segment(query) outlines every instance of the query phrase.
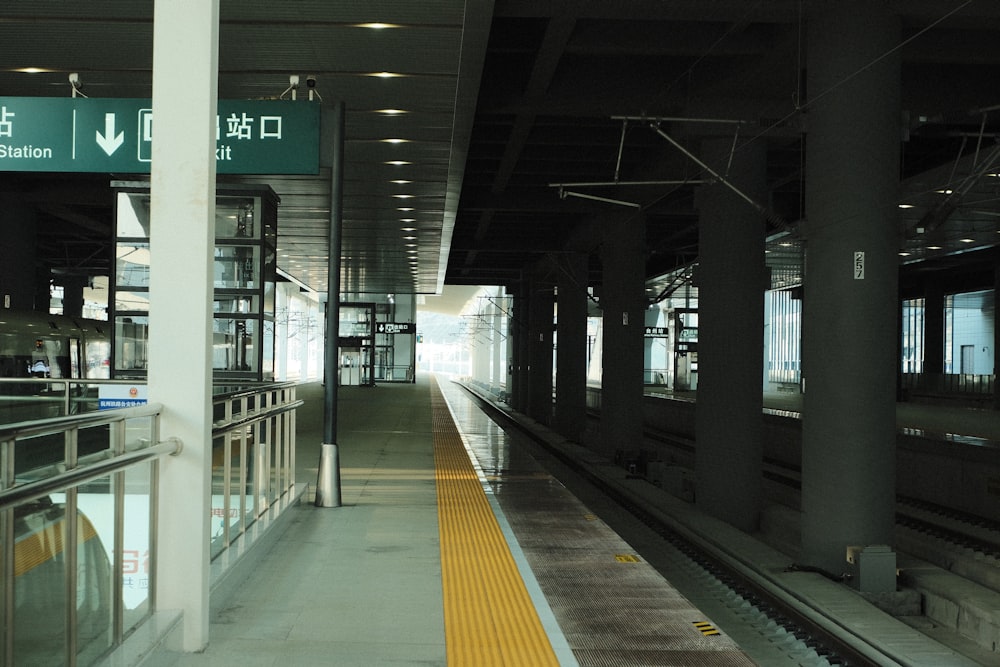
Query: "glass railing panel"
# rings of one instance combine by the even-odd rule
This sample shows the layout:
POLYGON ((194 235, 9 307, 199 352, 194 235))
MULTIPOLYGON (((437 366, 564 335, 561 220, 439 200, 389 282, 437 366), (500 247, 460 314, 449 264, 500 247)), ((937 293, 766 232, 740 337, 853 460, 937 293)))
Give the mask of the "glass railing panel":
POLYGON ((124 473, 123 529, 121 568, 122 578, 123 630, 126 635, 151 613, 150 597, 151 575, 151 519, 152 463, 128 468, 124 473))
POLYGON ((18 482, 28 481, 52 474, 58 467, 62 467, 65 462, 65 438, 62 433, 25 438, 17 441, 14 446, 14 473, 18 482))
POLYGON ((282 459, 278 432, 276 427, 277 417, 266 420, 261 425, 261 429, 267 449, 268 472, 267 483, 267 493, 268 505, 275 503, 280 495, 280 482, 282 459))
POLYGON ((155 445, 148 458, 176 452, 177 441, 159 442, 156 418, 160 405, 131 411, 140 416, 128 417, 117 411, 53 424, 35 423, 19 426, 6 453, 0 453, 0 472, 5 480, 4 510, 0 516, 0 533, 15 538, 6 545, 13 559, 5 566, 14 576, 4 582, 0 600, 10 593, 10 615, 0 611, 9 634, 0 630, 0 663, 16 665, 93 665, 151 613, 153 567, 152 482, 155 463, 134 452, 155 445), (71 490, 61 486, 64 471, 79 481, 71 490), (60 428, 68 430, 45 436, 29 435, 60 428), (125 454, 130 460, 111 461, 116 454, 125 454), (46 495, 31 501, 40 488, 46 495), (74 459, 81 470, 72 472, 74 459))
POLYGON ((100 425, 79 429, 77 439, 77 450, 79 461, 84 462, 107 456, 111 440, 111 427, 108 423, 100 425))
POLYGON ((14 592, 12 640, 13 665, 57 665, 66 663, 67 637, 65 625, 67 603, 66 554, 64 547, 66 536, 65 506, 48 497, 14 509, 14 592))
POLYGON ((265 441, 265 431, 263 422, 256 422, 251 429, 253 436, 251 440, 252 446, 248 451, 252 451, 252 457, 249 463, 251 469, 252 491, 247 503, 253 503, 248 507, 247 526, 265 511, 269 504, 268 494, 269 480, 269 468, 268 445, 265 441))
POLYGON ((227 517, 229 528, 229 539, 230 543, 238 538, 243 529, 243 508, 246 502, 246 445, 248 429, 244 427, 234 432, 231 447, 229 480, 230 478, 229 497, 229 509, 227 517))
POLYGON ((77 665, 90 665, 113 645, 114 610, 112 588, 112 565, 116 530, 114 489, 112 478, 107 476, 77 487, 77 531, 75 603, 76 609, 77 665))
POLYGON ((228 545, 226 530, 228 515, 227 498, 230 492, 228 483, 229 468, 228 464, 230 457, 228 438, 224 435, 212 439, 212 477, 210 536, 211 542, 210 549, 211 557, 215 559, 228 545))
POLYGON ((235 541, 279 500, 293 479, 294 451, 294 433, 283 424, 293 424, 296 401, 293 387, 262 386, 255 388, 233 387, 235 394, 225 395, 217 392, 212 413, 217 417, 213 424, 213 439, 218 443, 228 435, 231 442, 227 451, 213 450, 213 523, 212 527, 213 559, 221 553, 216 547, 217 541, 228 539, 228 543, 235 541))
POLYGON ((285 415, 280 415, 273 418, 270 425, 271 432, 272 482, 275 501, 281 496, 287 485, 286 473, 288 465, 284 444, 282 427, 285 415))
POLYGON ((70 403, 70 410, 71 414, 81 414, 95 411, 99 409, 99 386, 95 384, 80 384, 72 387, 69 399, 70 403))

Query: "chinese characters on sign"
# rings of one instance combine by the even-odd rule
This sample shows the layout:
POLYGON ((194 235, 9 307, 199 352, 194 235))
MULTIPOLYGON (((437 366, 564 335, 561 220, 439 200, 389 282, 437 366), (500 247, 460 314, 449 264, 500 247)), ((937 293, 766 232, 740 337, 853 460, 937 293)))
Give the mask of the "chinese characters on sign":
MULTIPOLYGON (((244 111, 239 113, 233 112, 226 116, 216 115, 216 162, 230 161, 234 159, 234 142, 272 141, 279 142, 283 139, 283 115, 249 115, 244 111)), ((139 109, 139 120, 140 136, 138 144, 138 161, 149 163, 152 158, 153 116, 152 109, 139 109)), ((236 155, 240 155, 237 147, 236 155)))
MULTIPOLYGON (((9 143, 0 143, 0 160, 47 160, 53 158, 52 149, 48 147, 36 147, 31 144, 20 145, 9 143)), ((14 139, 14 120, 17 115, 13 110, 4 105, 0 109, 0 138, 14 139)))
POLYGON ((416 327, 415 323, 411 323, 405 322, 401 323, 391 322, 378 322, 376 325, 376 333, 381 334, 395 335, 396 334, 414 334, 416 331, 416 327))

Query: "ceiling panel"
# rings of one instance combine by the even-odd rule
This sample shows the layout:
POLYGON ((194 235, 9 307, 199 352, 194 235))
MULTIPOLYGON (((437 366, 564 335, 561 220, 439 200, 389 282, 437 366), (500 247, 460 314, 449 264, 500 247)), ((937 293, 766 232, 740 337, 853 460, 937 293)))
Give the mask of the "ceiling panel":
MULTIPOLYGON (((280 197, 278 259, 281 271, 309 288, 325 293, 327 282, 332 147, 328 122, 334 101, 345 101, 345 178, 342 285, 356 292, 436 293, 443 287, 445 247, 455 215, 492 7, 490 2, 466 4, 463 0, 435 0, 431 2, 302 0, 292 3, 224 0, 221 4, 219 95, 221 99, 286 99, 307 104, 306 76, 315 78, 315 103, 324 106, 320 175, 313 177, 220 177, 221 181, 267 182, 280 197), (292 75, 300 77, 298 90, 289 90, 292 75)), ((152 0, 77 3, 7 0, 0 9, 0 96, 70 96, 68 73, 78 72, 83 94, 93 97, 151 97, 152 0), (30 66, 44 71, 29 74, 19 70, 30 66)), ((0 187, 13 191, 106 188, 110 177, 0 174, 0 187)), ((85 260, 103 242, 91 229, 90 248, 75 256, 63 247, 82 244, 67 231, 46 260, 63 271, 108 272, 108 252, 96 252, 97 259, 85 260)), ((46 218, 54 229, 79 227, 83 203, 69 202, 59 208, 48 205, 46 218)), ((98 214, 106 232, 110 210, 98 214)))
MULTIPOLYGON (((772 234, 767 261, 783 287, 801 279, 804 165, 808 111, 803 69, 808 51, 801 0, 622 0, 484 0, 300 0, 289 2, 223 0, 221 7, 219 97, 231 99, 290 98, 289 76, 300 76, 297 103, 306 103, 305 77, 312 74, 327 117, 336 99, 346 103, 346 126, 342 284, 347 289, 374 293, 439 292, 444 284, 514 283, 540 258, 572 248, 594 251, 598 242, 587 234, 595 219, 619 212, 614 204, 559 196, 559 183, 592 183, 578 191, 642 203, 647 220, 647 275, 687 274, 698 253, 696 187, 701 169, 642 123, 624 124, 618 116, 740 120, 739 142, 766 141, 772 234), (596 183, 650 179, 672 184, 633 186, 596 183), (360 26, 374 21, 398 25, 384 30, 360 26)), ((901 16, 902 98, 900 200, 901 262, 953 266, 947 259, 994 247, 1000 239, 1000 181, 981 162, 1000 138, 1000 100, 994 84, 1000 53, 992 47, 1000 36, 1000 3, 957 0, 888 0, 901 16)), ((68 97, 68 73, 80 72, 86 94, 99 97, 151 97, 152 0, 6 0, 0 4, 0 95, 68 97), (31 75, 16 70, 26 66, 52 70, 31 75)), ((43 261, 60 270, 109 271, 108 253, 100 251, 110 223, 109 176, 5 175, 0 175, 0 187, 41 203, 52 252, 43 261)), ((280 197, 279 267, 312 290, 326 291, 331 147, 328 126, 320 146, 323 168, 318 176, 245 179, 270 183, 280 197)), ((678 120, 664 126, 691 150, 719 128, 678 120)), ((594 259, 590 282, 600 283, 600 263, 594 259)))

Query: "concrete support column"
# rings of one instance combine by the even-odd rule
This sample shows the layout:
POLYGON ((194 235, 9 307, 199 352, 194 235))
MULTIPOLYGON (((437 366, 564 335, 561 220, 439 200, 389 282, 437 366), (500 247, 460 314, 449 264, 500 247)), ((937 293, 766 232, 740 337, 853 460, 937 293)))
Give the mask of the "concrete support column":
POLYGON ((847 569, 846 547, 893 543, 895 488, 895 403, 898 300, 898 238, 895 203, 898 186, 900 130, 900 71, 898 19, 884 5, 854 0, 812 0, 808 16, 808 149, 806 167, 807 246, 803 333, 803 374, 805 382, 802 465, 802 558, 804 563, 838 575, 847 569))
POLYGON ((48 267, 40 266, 36 266, 34 272, 34 295, 32 299, 33 305, 36 312, 48 314, 51 308, 52 284, 52 274, 48 267))
POLYGON ((945 301, 943 290, 937 279, 929 279, 925 282, 924 293, 924 345, 923 372, 927 374, 942 374, 944 370, 945 321, 944 314, 945 301))
MULTIPOLYGON (((760 513, 763 440, 762 401, 764 298, 766 268, 764 262, 765 223, 761 213, 728 187, 719 182, 703 187, 698 196, 699 220, 698 382, 696 410, 697 449, 696 454, 697 487, 696 502, 700 509, 747 532, 757 528, 760 513)), ((766 201, 766 144, 760 140, 744 146, 730 158, 732 137, 707 140, 703 145, 703 159, 720 173, 730 163, 727 180, 756 202, 766 201)))
POLYGON ((562 435, 573 442, 579 442, 586 424, 587 323, 587 284, 588 256, 581 253, 573 253, 557 257, 557 323, 555 429, 562 435))
POLYGON ((33 309, 35 298, 36 217, 35 210, 14 194, 0 193, 0 222, 4 231, 3 243, 0 243, 0 309, 10 309, 28 311, 33 309))
POLYGON ((544 424, 551 424, 553 409, 552 395, 553 391, 553 330, 554 298, 553 285, 546 279, 532 279, 530 285, 528 330, 529 350, 529 383, 530 381, 528 415, 538 422, 544 424))
POLYGON ((163 462, 160 468, 158 555, 156 578, 157 607, 183 610, 183 651, 194 652, 207 646, 209 626, 209 521, 211 513, 211 325, 215 215, 216 137, 219 0, 162 0, 155 3, 153 33, 153 114, 156 120, 152 150, 151 181, 150 353, 148 382, 150 400, 164 403, 160 435, 180 437, 184 445, 182 453, 163 462))
POLYGON ((602 383, 601 452, 609 456, 620 456, 638 452, 643 438, 643 416, 642 412, 645 293, 645 216, 637 210, 629 209, 606 216, 601 254, 603 270, 601 305, 603 313, 602 336, 602 383))
POLYGON ((84 302, 84 288, 88 283, 88 279, 84 276, 65 276, 59 281, 63 289, 62 306, 62 310, 64 315, 72 317, 82 317, 84 302))

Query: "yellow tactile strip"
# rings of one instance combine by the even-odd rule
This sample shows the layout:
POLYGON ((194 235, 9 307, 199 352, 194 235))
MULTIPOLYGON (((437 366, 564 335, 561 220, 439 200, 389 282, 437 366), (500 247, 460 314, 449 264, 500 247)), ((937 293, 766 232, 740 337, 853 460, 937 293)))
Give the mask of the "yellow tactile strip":
POLYGON ((450 666, 531 666, 559 665, 556 657, 459 434, 440 389, 434 380, 431 384, 435 460, 441 553, 447 661, 450 666))

